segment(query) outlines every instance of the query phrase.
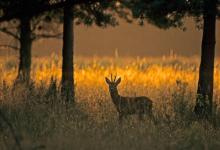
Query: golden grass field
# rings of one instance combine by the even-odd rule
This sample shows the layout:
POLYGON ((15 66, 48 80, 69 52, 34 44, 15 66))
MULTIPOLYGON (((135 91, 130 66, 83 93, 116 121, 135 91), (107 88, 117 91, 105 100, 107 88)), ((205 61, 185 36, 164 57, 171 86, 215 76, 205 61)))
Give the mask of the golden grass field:
MULTIPOLYGON (((56 55, 52 55, 49 57, 33 58, 31 77, 34 83, 29 87, 17 87, 14 89, 12 85, 17 73, 17 66, 18 60, 14 57, 0 57, 0 87, 1 91, 0 95, 1 107, 3 111, 14 126, 20 137, 23 149, 35 148, 40 145, 44 149, 70 150, 74 149, 103 150, 120 150, 129 149, 133 150, 158 149, 162 150, 167 149, 174 149, 183 150, 188 149, 197 150, 220 149, 220 134, 219 130, 220 122, 220 115, 219 111, 220 101, 220 62, 218 58, 216 60, 215 70, 214 101, 216 105, 215 109, 216 121, 216 128, 208 123, 203 123, 195 121, 192 113, 196 95, 199 66, 199 57, 163 56, 165 57, 127 58, 93 57, 89 58, 81 57, 76 57, 74 66, 75 70, 76 107, 67 109, 60 103, 62 101, 59 90, 59 84, 61 76, 61 57, 56 55), (138 96, 143 95, 147 96, 153 100, 153 108, 156 124, 146 118, 144 122, 140 122, 134 117, 124 121, 122 125, 118 124, 117 113, 111 100, 104 78, 109 77, 111 73, 121 77, 122 81, 118 89, 120 94, 126 96, 138 96)), ((0 124, 1 130, 0 143, 1 149, 15 149, 13 140, 7 127, 4 123, 0 124)))

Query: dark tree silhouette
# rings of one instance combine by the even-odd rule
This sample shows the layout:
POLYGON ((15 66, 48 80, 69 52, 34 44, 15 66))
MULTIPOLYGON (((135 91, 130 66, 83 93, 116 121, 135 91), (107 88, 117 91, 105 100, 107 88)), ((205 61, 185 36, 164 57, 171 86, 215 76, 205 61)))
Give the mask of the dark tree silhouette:
POLYGON ((201 62, 200 66, 198 86, 196 104, 194 111, 197 117, 201 119, 207 119, 212 116, 213 82, 214 63, 215 49, 215 41, 216 17, 219 16, 220 12, 218 9, 220 5, 220 1, 214 0, 177 0, 179 1, 171 0, 166 1, 162 0, 154 0, 150 1, 140 0, 131 0, 125 3, 132 11, 134 17, 139 19, 141 24, 143 24, 145 20, 161 28, 167 29, 171 27, 178 27, 184 29, 184 22, 183 20, 185 16, 189 16, 195 18, 197 25, 200 25, 203 20, 203 32, 201 52, 201 62))
POLYGON ((208 119, 212 116, 213 92, 214 72, 214 67, 215 47, 216 39, 215 35, 216 31, 216 26, 217 6, 217 0, 204 0, 202 8, 203 8, 203 33, 201 51, 201 60, 199 72, 199 77, 197 93, 196 105, 194 110, 196 115, 200 118, 204 118, 208 119))
POLYGON ((45 8, 45 11, 50 8, 50 2, 48 1, 36 0, 5 0, 7 1, 0 2, 0 9, 2 12, 0 19, 0 21, 8 21, 8 24, 7 23, 3 25, 4 26, 0 28, 0 31, 9 35, 19 41, 19 47, 11 45, 7 46, 14 49, 19 49, 20 59, 17 78, 16 82, 29 83, 30 79, 31 63, 31 49, 33 41, 42 38, 46 38, 57 37, 61 35, 59 34, 50 34, 52 33, 45 30, 44 29, 42 33, 43 25, 42 27, 42 22, 48 21, 48 14, 43 13, 43 9, 41 8, 45 8), (19 20, 19 24, 18 25, 16 21, 14 20, 19 20), (9 23, 12 26, 7 26, 9 23), (40 8, 42 9, 40 12, 40 8))
POLYGON ((26 16, 28 17, 24 17, 20 18, 20 51, 20 61, 19 66, 17 79, 23 81, 27 81, 28 83, 30 78, 31 60, 31 47, 32 43, 31 36, 31 30, 30 17, 26 16))
MULTIPOLYGON (((114 15, 118 14, 127 20, 129 20, 127 17, 128 13, 123 9, 126 8, 122 5, 118 5, 118 1, 114 0, 111 1, 107 0, 88 0, 84 1, 80 0, 47 0, 49 1, 41 0, 7 0, 7 2, 0 3, 0 8, 3 12, 0 17, 0 22, 4 21, 8 21, 14 19, 18 19, 20 22, 20 63, 19 68, 18 79, 28 82, 30 78, 31 54, 31 42, 32 44, 31 35, 31 19, 38 16, 44 12, 47 11, 47 12, 59 9, 60 8, 64 8, 64 15, 63 19, 64 23, 63 50, 63 57, 62 80, 62 89, 61 87, 62 95, 65 97, 66 101, 73 101, 74 97, 73 68, 73 23, 74 20, 77 25, 81 24, 85 24, 89 26, 95 24, 101 27, 105 27, 108 25, 118 25, 114 15)), ((55 16, 59 14, 61 12, 57 11, 55 16)))
POLYGON ((31 51, 32 43, 38 40, 48 38, 61 38, 62 34, 61 30, 56 29, 60 26, 59 22, 57 22, 53 21, 47 18, 50 17, 46 14, 42 14, 44 15, 34 18, 33 18, 29 21, 25 19, 24 20, 20 20, 19 24, 18 21, 14 20, 7 22, 1 24, 3 25, 0 25, 0 32, 4 33, 9 36, 12 37, 15 42, 7 45, 0 45, 1 46, 5 48, 16 49, 14 50, 19 50, 20 58, 18 73, 16 82, 20 82, 20 81, 28 83, 30 79, 31 57, 31 51))
POLYGON ((63 56, 62 73, 62 82, 61 93, 66 102, 74 102, 74 67, 73 62, 74 50, 74 33, 74 27, 73 23, 74 21, 76 25, 83 24, 89 26, 93 25, 93 24, 98 26, 101 27, 106 27, 109 25, 114 26, 118 24, 116 20, 116 14, 120 14, 120 17, 124 18, 128 21, 129 19, 127 18, 128 14, 124 10, 125 7, 117 5, 117 1, 113 0, 114 1, 103 0, 101 1, 86 1, 83 3, 70 5, 66 5, 64 8, 64 17, 63 21, 64 25, 63 32, 63 48, 62 52, 63 56))
MULTIPOLYGON (((20 38, 19 36, 20 48, 20 61, 19 65, 18 76, 19 80, 28 82, 30 77, 31 56, 31 47, 32 43, 31 38, 31 23, 30 25, 31 17, 28 13, 28 7, 29 7, 31 3, 27 1, 23 0, 24 1, 16 1, 12 0, 10 1, 8 0, 7 3, 6 2, 4 6, 2 3, 3 9, 3 15, 11 13, 11 11, 15 11, 20 10, 18 11, 25 10, 22 15, 17 18, 20 22, 19 29, 20 38)), ((5 28, 1 31, 6 31, 6 28, 5 28)))
POLYGON ((64 100, 67 102, 72 102, 74 99, 74 92, 75 94, 74 87, 74 81, 73 58, 73 42, 74 38, 73 27, 73 7, 71 6, 68 6, 64 7, 64 16, 63 35, 63 45, 62 54, 63 58, 62 63, 62 88, 61 86, 62 97, 66 99, 64 100))

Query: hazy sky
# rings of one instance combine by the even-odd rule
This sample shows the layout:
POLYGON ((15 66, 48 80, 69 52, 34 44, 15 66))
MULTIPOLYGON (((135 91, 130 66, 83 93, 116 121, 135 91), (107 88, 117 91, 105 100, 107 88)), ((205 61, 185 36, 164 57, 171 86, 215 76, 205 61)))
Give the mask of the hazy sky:
MULTIPOLYGON (((98 55, 108 55, 113 56, 115 49, 118 49, 119 56, 125 56, 129 55, 136 56, 155 56, 168 55, 171 49, 176 53, 180 55, 187 55, 187 56, 200 54, 201 41, 202 35, 202 31, 198 31, 195 27, 193 21, 188 20, 186 24, 187 30, 184 32, 179 29, 175 29, 163 30, 157 28, 149 24, 145 24, 145 26, 141 27, 136 24, 128 24, 121 21, 119 26, 115 27, 110 27, 105 29, 101 29, 97 27, 75 26, 75 51, 76 55, 85 55, 89 56, 98 55)), ((54 52, 61 53, 62 44, 62 40, 46 40, 35 43, 33 47, 33 55, 48 55, 54 52)), ((220 57, 220 20, 217 24, 216 41, 216 54, 220 57)))

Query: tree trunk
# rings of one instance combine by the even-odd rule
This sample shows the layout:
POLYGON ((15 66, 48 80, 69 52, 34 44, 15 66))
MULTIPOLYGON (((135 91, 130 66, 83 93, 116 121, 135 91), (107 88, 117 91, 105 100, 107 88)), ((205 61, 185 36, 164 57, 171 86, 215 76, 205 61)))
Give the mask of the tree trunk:
POLYGON ((19 61, 20 59, 18 73, 17 77, 17 81, 22 82, 24 82, 29 83, 30 79, 31 63, 31 50, 32 44, 31 33, 31 29, 30 20, 28 17, 24 17, 20 19, 20 38, 19 43, 20 41, 20 48, 19 53, 20 51, 20 56, 19 61))
POLYGON ((74 102, 74 74, 73 69, 74 71, 73 60, 73 54, 74 56, 73 49, 73 42, 74 38, 73 27, 73 8, 70 6, 66 6, 64 9, 64 14, 63 37, 63 47, 62 54, 63 58, 62 67, 62 82, 61 93, 65 102, 69 103, 70 102, 74 102))
POLYGON ((215 42, 216 18, 216 6, 217 0, 205 0, 204 3, 204 12, 203 16, 204 20, 203 34, 202 43, 201 60, 199 73, 199 77, 197 93, 196 105, 194 109, 194 111, 196 115, 199 119, 209 119, 212 115, 212 108, 213 90, 214 70, 214 66, 215 46, 215 42))

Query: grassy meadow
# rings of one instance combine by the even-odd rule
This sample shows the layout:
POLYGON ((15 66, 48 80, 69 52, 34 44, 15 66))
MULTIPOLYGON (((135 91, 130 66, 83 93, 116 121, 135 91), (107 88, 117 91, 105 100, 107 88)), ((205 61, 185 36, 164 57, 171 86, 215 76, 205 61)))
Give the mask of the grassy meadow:
MULTIPOLYGON (((74 66, 75 70, 75 76, 76 102, 75 107, 66 108, 63 104, 60 94, 61 62, 61 57, 56 55, 52 55, 48 57, 33 58, 31 75, 33 82, 29 87, 19 85, 13 88, 13 81, 16 77, 18 60, 14 57, 0 57, 0 108, 9 121, 13 126, 21 144, 22 150, 36 149, 57 150, 155 150, 209 150, 219 150, 220 144, 220 59, 216 58, 215 73, 214 103, 215 127, 207 122, 197 122, 192 113, 195 100, 197 86, 199 66, 199 58, 195 57, 188 58, 176 56, 168 56, 153 58, 149 57, 143 58, 136 58, 104 57, 100 58, 96 57, 87 58, 83 57, 76 57, 74 66), (154 122, 147 118, 141 123, 136 116, 131 116, 121 124, 118 123, 118 116, 115 108, 111 100, 107 85, 103 77, 109 77, 111 73, 120 76, 122 80, 118 88, 120 94, 124 96, 146 96, 152 99, 153 103, 153 108, 154 122)), ((8 150, 6 149, 16 150, 16 145, 14 139, 9 127, 4 121, 0 120, 0 150, 8 150)))

